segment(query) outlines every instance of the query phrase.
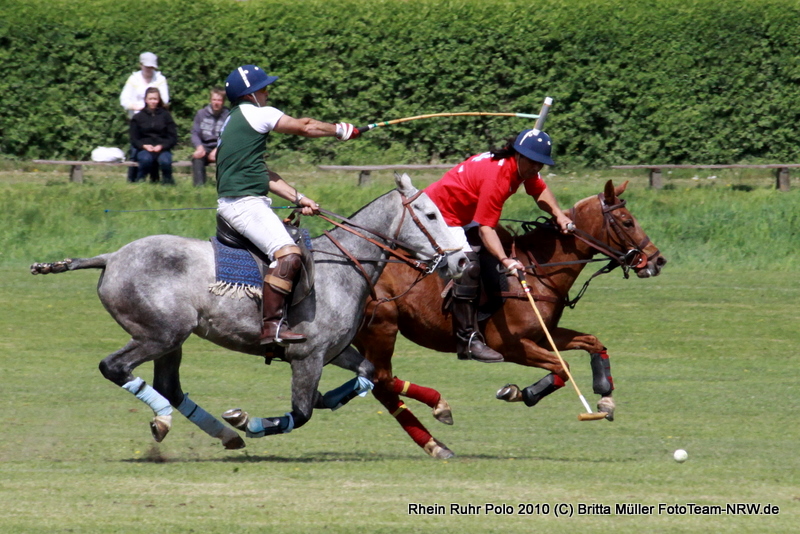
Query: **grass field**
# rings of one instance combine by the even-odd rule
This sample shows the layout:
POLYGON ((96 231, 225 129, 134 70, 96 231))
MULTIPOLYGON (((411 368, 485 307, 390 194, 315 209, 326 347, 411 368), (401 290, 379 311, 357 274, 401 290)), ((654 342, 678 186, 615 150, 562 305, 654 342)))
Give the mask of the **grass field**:
MULTIPOLYGON (((0 288, 2 437, 0 441, 0 519, 3 533, 105 532, 493 532, 546 530, 553 532, 791 532, 800 524, 800 475, 798 414, 797 287, 792 274, 729 270, 697 272, 668 268, 655 280, 626 280, 614 274, 599 279, 576 310, 568 312, 561 324, 598 334, 610 349, 619 411, 616 422, 577 422, 582 407, 573 392, 566 388, 533 409, 494 400, 494 391, 507 382, 529 385, 544 373, 506 364, 490 366, 429 353, 402 341, 394 368, 402 378, 438 388, 454 407, 455 427, 435 423, 424 405, 409 406, 458 456, 448 461, 433 461, 411 442, 374 398, 357 399, 337 413, 317 412, 308 426, 288 435, 249 441, 246 450, 227 451, 178 415, 171 433, 159 446, 148 436, 149 409, 101 377, 96 367, 100 359, 126 342, 126 335, 103 310, 95 295, 96 271, 32 278, 21 265, 1 268, 0 288), (658 504, 681 505, 771 504, 780 508, 777 515, 658 514, 658 504), (654 515, 620 515, 614 507, 623 503, 656 506, 654 515), (445 515, 408 515, 408 503, 446 506, 445 515), (610 505, 612 515, 576 515, 580 503, 610 505), (454 515, 450 504, 482 506, 478 515, 454 515), (486 503, 511 505, 512 515, 485 514, 486 503), (670 456, 677 447, 689 451, 689 461, 678 465, 670 456), (573 517, 555 517, 556 506, 573 510, 573 517), (519 515, 520 505, 531 505, 532 515, 519 515)), ((260 416, 280 415, 289 408, 288 367, 228 352, 193 337, 186 345, 182 377, 193 398, 214 414, 239 405, 260 416)), ((565 353, 584 392, 591 396, 589 365, 585 355, 565 353)), ((322 379, 326 390, 350 377, 331 367, 322 379)), ((152 369, 148 363, 138 373, 149 381, 152 369)))
MULTIPOLYGON (((318 412, 307 426, 287 435, 248 441, 246 450, 227 451, 176 413, 172 433, 158 446, 149 435, 150 409, 100 376, 96 364, 127 341, 127 336, 102 308, 95 293, 98 271, 32 277, 26 264, 109 251, 138 236, 167 232, 206 238, 214 230, 210 212, 104 213, 104 209, 213 206, 214 188, 193 189, 184 175, 175 189, 124 184, 122 175, 87 173, 85 184, 67 184, 64 173, 0 169, 0 520, 0 533, 258 533, 557 532, 796 532, 800 523, 799 397, 798 246, 797 184, 785 195, 747 176, 676 176, 669 179, 674 188, 659 192, 647 191, 645 178, 602 171, 556 176, 549 180, 562 204, 599 191, 606 178, 634 178, 628 193, 632 210, 670 261, 659 278, 622 280, 618 272, 597 279, 577 309, 566 313, 561 325, 597 334, 610 350, 618 409, 616 422, 577 422, 582 405, 568 387, 531 409, 495 400, 494 391, 510 381, 526 387, 545 373, 507 364, 489 366, 432 353, 400 340, 394 369, 401 378, 437 388, 454 408, 455 426, 436 424, 427 407, 411 402, 409 407, 458 456, 448 461, 432 460, 416 446, 373 398, 357 399, 338 412, 318 412), (777 515, 706 515, 688 505, 724 505, 736 503, 778 506, 777 515), (446 506, 444 515, 409 515, 409 504, 446 506), (650 515, 617 514, 616 505, 655 506, 650 515), (688 450, 690 460, 678 465, 671 457, 677 447, 688 450), (511 506, 509 514, 486 513, 486 504, 511 506), (451 503, 466 511, 474 514, 451 513, 451 503), (679 508, 657 512, 659 503, 679 508)), ((290 409, 289 366, 229 352, 193 337, 185 345, 182 381, 195 400, 214 415, 239 406, 258 416, 278 416, 290 409)), ((285 177, 345 215, 390 187, 390 176, 376 175, 373 188, 354 188, 355 174, 324 174, 310 169, 286 170, 285 177)), ((583 353, 564 353, 584 393, 592 400, 588 358, 583 353)), ((352 377, 332 367, 323 374, 323 392, 352 377)), ((516 196, 508 209, 520 214, 528 209, 516 196)), ((137 374, 150 381, 153 367, 146 363, 137 374)), ((437 176, 415 174, 415 184, 424 185, 437 176)))

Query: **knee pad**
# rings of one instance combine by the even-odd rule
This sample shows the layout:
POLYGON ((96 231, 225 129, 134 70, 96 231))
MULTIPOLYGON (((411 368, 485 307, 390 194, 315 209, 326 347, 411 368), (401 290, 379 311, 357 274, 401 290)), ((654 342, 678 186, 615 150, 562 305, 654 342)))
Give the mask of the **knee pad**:
POLYGON ((294 280, 302 265, 302 260, 299 247, 293 245, 279 249, 275 254, 276 266, 271 269, 264 281, 278 291, 284 294, 290 293, 292 289, 294 280))
POLYGON ((538 403, 541 399, 564 386, 564 381, 555 374, 551 373, 546 376, 534 384, 522 390, 523 402, 529 407, 531 407, 538 403))
POLYGON ((478 297, 480 276, 480 264, 477 255, 473 253, 466 253, 469 262, 462 272, 461 277, 454 283, 453 290, 453 296, 456 298, 471 300, 478 297))
POLYGON ((594 393, 602 396, 606 396, 610 395, 614 388, 613 381, 610 370, 610 361, 607 353, 604 349, 601 353, 592 353, 590 361, 593 375, 593 389, 594 393))

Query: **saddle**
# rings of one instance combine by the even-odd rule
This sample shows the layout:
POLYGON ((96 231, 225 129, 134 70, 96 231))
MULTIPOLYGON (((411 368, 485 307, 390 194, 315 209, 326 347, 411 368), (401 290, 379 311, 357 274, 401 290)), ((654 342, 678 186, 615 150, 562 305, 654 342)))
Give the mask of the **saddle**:
MULTIPOLYGON (((473 250, 478 255, 480 267, 480 291, 477 301, 477 318, 480 323, 489 318, 503 306, 509 290, 508 278, 500 262, 484 249, 475 227, 466 231, 467 239, 473 250)), ((454 283, 451 279, 446 285, 442 293, 443 303, 443 312, 447 312, 451 309, 454 283)))
MULTIPOLYGON (((512 290, 509 283, 509 276, 502 264, 483 247, 476 226, 466 231, 467 239, 473 250, 479 256, 480 272, 480 294, 478 298, 478 321, 482 322, 501 309, 508 298, 523 299, 527 298, 521 287, 516 283, 516 289, 512 290)), ((453 282, 449 281, 442 294, 444 301, 444 309, 449 311, 452 298, 452 290, 453 282)), ((538 301, 557 302, 554 297, 538 295, 534 295, 534 299, 538 301)))
MULTIPOLYGON (((301 272, 292 289, 290 304, 295 305, 302 301, 312 290, 314 283, 314 263, 310 237, 307 230, 300 228, 291 222, 284 221, 284 226, 292 239, 301 250, 302 262, 301 272)), ((268 270, 270 262, 267 256, 247 238, 242 235, 217 213, 216 218, 217 225, 216 236, 218 243, 231 248, 246 250, 251 254, 261 274, 262 281, 268 270)))

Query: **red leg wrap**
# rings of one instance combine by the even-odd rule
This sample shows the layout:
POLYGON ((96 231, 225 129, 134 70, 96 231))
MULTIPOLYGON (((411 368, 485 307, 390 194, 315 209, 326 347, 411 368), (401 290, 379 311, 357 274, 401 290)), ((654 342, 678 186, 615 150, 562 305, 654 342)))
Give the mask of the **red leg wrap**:
POLYGON ((394 417, 411 438, 422 448, 428 443, 432 436, 400 399, 397 394, 392 391, 388 391, 379 384, 373 389, 373 394, 394 417))
POLYGON ((439 392, 431 388, 424 387, 408 382, 398 379, 400 378, 395 377, 393 383, 392 388, 395 393, 414 399, 423 403, 432 408, 438 403, 441 397, 439 392))
POLYGON ((432 437, 432 436, 414 415, 407 408, 401 410, 395 417, 404 429, 415 442, 418 445, 423 448, 432 437))
POLYGON ((557 375, 554 375, 553 384, 555 387, 560 388, 564 386, 565 384, 564 380, 557 375))

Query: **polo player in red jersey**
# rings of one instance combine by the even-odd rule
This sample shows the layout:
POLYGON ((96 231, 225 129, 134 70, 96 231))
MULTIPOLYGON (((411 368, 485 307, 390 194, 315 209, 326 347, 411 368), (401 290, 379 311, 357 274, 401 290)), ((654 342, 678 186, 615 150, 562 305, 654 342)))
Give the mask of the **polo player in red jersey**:
POLYGON ((483 362, 503 362, 503 356, 486 345, 480 334, 477 322, 477 303, 479 294, 480 266, 477 255, 467 241, 465 227, 478 226, 482 246, 509 271, 525 268, 520 262, 506 255, 495 228, 498 224, 505 201, 523 184, 527 194, 533 197, 540 209, 552 216, 562 233, 570 233, 571 221, 564 213, 539 173, 544 165, 553 165, 551 139, 546 133, 533 129, 521 132, 513 142, 509 141, 503 148, 476 155, 457 165, 436 182, 424 190, 438 207, 451 230, 458 239, 470 262, 459 279, 454 283, 452 311, 457 340, 457 352, 459 359, 472 359, 483 362))

